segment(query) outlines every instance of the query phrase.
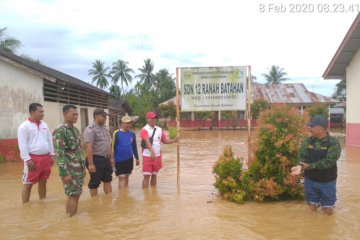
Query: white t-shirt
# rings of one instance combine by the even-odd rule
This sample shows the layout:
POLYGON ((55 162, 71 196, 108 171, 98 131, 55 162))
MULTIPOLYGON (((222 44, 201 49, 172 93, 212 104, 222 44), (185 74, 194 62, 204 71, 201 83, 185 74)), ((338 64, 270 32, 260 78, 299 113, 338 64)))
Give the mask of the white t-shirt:
POLYGON ((48 126, 45 122, 41 121, 39 125, 36 123, 28 119, 19 126, 18 131, 18 143, 20 152, 20 156, 23 161, 27 161, 31 159, 30 154, 38 155, 42 155, 47 154, 54 155, 54 150, 52 136, 50 133, 48 126))

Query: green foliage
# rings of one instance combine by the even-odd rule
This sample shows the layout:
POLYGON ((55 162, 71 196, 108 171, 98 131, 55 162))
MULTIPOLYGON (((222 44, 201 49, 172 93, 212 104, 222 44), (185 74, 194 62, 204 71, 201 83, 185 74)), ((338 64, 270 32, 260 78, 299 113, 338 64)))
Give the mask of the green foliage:
POLYGON ((109 73, 109 68, 107 67, 105 67, 105 62, 103 62, 100 60, 95 60, 95 61, 92 65, 92 70, 91 68, 88 72, 88 74, 93 76, 92 81, 93 84, 95 81, 96 86, 102 89, 106 88, 109 84, 109 82, 107 78, 110 77, 109 73))
POLYGON ((241 185, 240 178, 242 166, 241 162, 239 158, 235 158, 231 146, 225 146, 224 150, 222 155, 220 155, 219 159, 215 164, 213 168, 213 172, 215 175, 216 181, 214 185, 223 196, 231 201, 242 203, 246 193, 242 191, 240 185, 241 185))
POLYGON ((5 162, 5 156, 1 155, 0 156, 0 164, 5 162))
POLYGON ((177 135, 177 128, 173 127, 170 127, 169 130, 169 135, 170 139, 175 139, 177 135))
POLYGON ((346 101, 346 80, 342 79, 344 80, 342 80, 336 84, 335 93, 334 91, 333 98, 337 99, 341 101, 346 101))
POLYGON ((326 119, 328 119, 329 115, 329 109, 327 105, 325 104, 320 103, 316 103, 307 109, 307 112, 310 117, 312 117, 316 115, 320 115, 324 117, 326 119))
POLYGON ((146 124, 146 120, 145 118, 146 112, 151 111, 153 111, 153 95, 149 94, 150 93, 145 94, 145 93, 141 95, 141 97, 135 94, 132 91, 124 95, 124 99, 126 99, 128 103, 131 107, 133 111, 133 115, 138 116, 139 116, 139 121, 135 122, 135 126, 140 127, 145 125, 146 124))
POLYGON ((251 111, 252 119, 258 119, 260 112, 270 108, 270 105, 265 99, 261 98, 257 98, 259 99, 255 99, 251 105, 251 111))
POLYGON ((14 53, 22 46, 21 41, 15 38, 10 36, 6 36, 5 32, 7 28, 6 27, 0 29, 0 49, 1 49, 7 52, 14 53))
POLYGON ((195 112, 195 120, 204 120, 211 119, 213 116, 213 112, 195 112))
POLYGON ((268 201, 292 199, 299 199, 303 198, 303 187, 300 183, 300 177, 291 175, 290 172, 291 167, 295 165, 299 154, 299 145, 307 132, 305 120, 298 115, 297 110, 284 105, 280 106, 275 106, 270 110, 266 110, 260 113, 259 124, 257 131, 257 139, 253 145, 253 152, 254 158, 249 162, 247 171, 241 171, 241 163, 236 163, 233 153, 229 154, 231 147, 226 146, 223 154, 216 163, 213 170, 216 178, 215 186, 221 195, 232 201, 241 202, 245 200, 268 201))
POLYGON ((269 73, 265 74, 262 74, 265 78, 267 82, 267 83, 274 84, 278 84, 284 81, 289 80, 289 78, 284 77, 288 74, 285 72, 284 73, 284 69, 274 65, 270 67, 269 73))
POLYGON ((169 118, 174 119, 176 118, 176 107, 173 102, 170 102, 166 105, 160 105, 160 108, 161 116, 165 118, 171 117, 169 118))

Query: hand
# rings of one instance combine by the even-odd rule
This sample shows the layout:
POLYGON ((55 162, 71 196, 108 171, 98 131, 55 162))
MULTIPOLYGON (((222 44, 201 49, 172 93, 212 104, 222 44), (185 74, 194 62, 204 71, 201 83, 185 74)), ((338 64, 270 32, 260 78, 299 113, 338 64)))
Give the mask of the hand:
POLYGON ((151 153, 151 160, 155 161, 156 160, 156 156, 154 152, 152 150, 151 153))
POLYGON ((92 164, 90 165, 89 163, 88 168, 89 173, 95 173, 96 172, 96 168, 94 164, 92 164))
POLYGON ((136 166, 139 166, 140 162, 139 159, 136 159, 136 166))
POLYGON ((73 178, 69 175, 62 177, 63 184, 67 184, 71 183, 72 179, 73 178))
POLYGON ((30 160, 26 162, 27 166, 29 170, 29 171, 33 171, 36 170, 36 166, 34 162, 30 159, 30 160))
POLYGON ((110 160, 112 167, 115 167, 115 162, 114 158, 111 158, 110 160))
POLYGON ((298 165, 291 168, 291 175, 300 175, 300 174, 302 170, 302 166, 300 165, 298 165))
POLYGON ((52 156, 50 156, 51 166, 53 166, 55 161, 54 156, 50 155, 52 156))

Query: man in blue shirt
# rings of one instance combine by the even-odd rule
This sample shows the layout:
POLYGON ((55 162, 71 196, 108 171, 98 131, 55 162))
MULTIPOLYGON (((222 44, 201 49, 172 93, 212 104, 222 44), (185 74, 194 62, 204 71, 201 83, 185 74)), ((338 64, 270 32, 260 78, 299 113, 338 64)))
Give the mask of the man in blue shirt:
POLYGON ((113 135, 112 147, 114 160, 115 160, 115 166, 116 170, 115 173, 119 178, 119 183, 118 188, 120 189, 124 188, 128 186, 129 176, 132 172, 134 159, 133 158, 135 155, 136 162, 136 166, 140 165, 139 164, 139 158, 138 154, 136 141, 136 137, 135 133, 130 130, 132 123, 132 118, 127 115, 121 118, 121 126, 120 130, 116 130, 113 135))

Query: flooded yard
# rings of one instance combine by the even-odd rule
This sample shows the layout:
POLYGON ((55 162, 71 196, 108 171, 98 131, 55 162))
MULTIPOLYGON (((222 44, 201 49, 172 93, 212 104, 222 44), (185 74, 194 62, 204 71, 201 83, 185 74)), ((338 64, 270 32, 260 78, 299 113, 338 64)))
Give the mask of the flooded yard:
POLYGON ((117 179, 112 180, 113 193, 105 196, 101 189, 99 197, 91 198, 86 186, 80 200, 78 215, 72 218, 65 217, 65 195, 55 166, 48 182, 48 193, 46 201, 38 201, 37 186, 34 186, 30 204, 21 205, 21 187, 22 163, 8 163, 0 164, 0 239, 153 239, 360 239, 360 194, 359 190, 360 176, 360 148, 344 148, 338 164, 338 200, 335 214, 329 217, 319 213, 309 213, 304 201, 295 201, 264 203, 248 202, 239 205, 222 199, 213 186, 212 166, 222 151, 225 144, 231 144, 237 156, 247 157, 247 131, 194 131, 182 132, 180 191, 176 186, 176 145, 163 145, 163 168, 160 172, 157 189, 141 190, 141 167, 135 167, 128 189, 119 191, 117 187, 117 179))

